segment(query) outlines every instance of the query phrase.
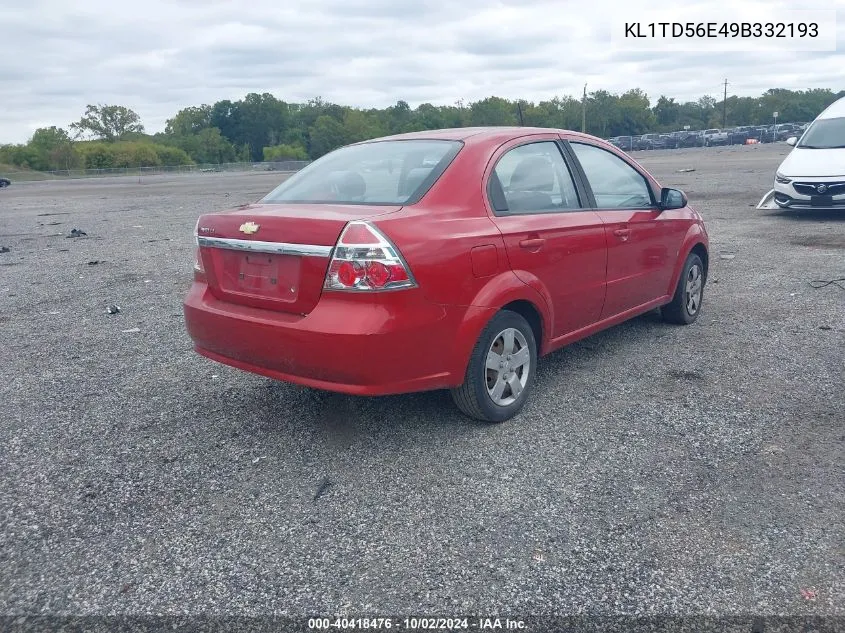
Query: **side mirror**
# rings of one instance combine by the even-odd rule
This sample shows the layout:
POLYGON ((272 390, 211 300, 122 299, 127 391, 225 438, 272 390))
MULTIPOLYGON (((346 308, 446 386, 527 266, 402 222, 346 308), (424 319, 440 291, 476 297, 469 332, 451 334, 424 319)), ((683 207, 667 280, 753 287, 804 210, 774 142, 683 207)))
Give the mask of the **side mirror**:
POLYGON ((795 146, 799 138, 795 137, 791 137, 786 140, 787 144, 791 146, 795 146))
POLYGON ((663 188, 661 191, 661 198, 659 206, 660 210, 663 211, 683 208, 687 206, 688 200, 685 194, 680 190, 669 188, 663 188))

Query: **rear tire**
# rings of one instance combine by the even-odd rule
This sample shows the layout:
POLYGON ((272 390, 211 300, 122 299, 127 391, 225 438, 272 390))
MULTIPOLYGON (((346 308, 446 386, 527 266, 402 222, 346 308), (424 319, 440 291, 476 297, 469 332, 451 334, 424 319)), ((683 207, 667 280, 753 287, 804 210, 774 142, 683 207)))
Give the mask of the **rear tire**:
POLYGON ((661 308, 662 317, 666 322, 683 325, 688 325, 696 321, 701 310, 706 274, 701 257, 694 253, 690 253, 686 260, 675 291, 672 301, 661 308))
POLYGON ((531 391, 535 380, 537 360, 537 345, 532 328, 523 316, 508 310, 503 310, 496 314, 482 331, 470 357, 464 382, 460 387, 450 390, 457 407, 466 415, 475 419, 491 423, 503 422, 515 416, 523 407, 531 391))

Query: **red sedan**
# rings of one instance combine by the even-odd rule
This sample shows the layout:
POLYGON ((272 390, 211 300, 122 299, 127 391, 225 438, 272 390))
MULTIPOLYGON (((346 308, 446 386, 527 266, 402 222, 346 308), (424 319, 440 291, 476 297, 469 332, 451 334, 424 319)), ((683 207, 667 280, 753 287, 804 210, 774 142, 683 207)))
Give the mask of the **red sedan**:
POLYGON ((467 128, 409 133, 345 146, 315 161, 254 204, 200 217, 196 225, 197 253, 193 283, 184 304, 187 329, 201 355, 240 369, 305 386, 358 395, 380 395, 450 388, 457 405, 466 415, 493 423, 508 420, 524 406, 533 385, 539 356, 658 307, 667 322, 689 325, 699 316, 708 266, 708 236, 702 219, 681 191, 661 187, 651 175, 624 152, 598 138, 569 131, 523 128, 467 128))

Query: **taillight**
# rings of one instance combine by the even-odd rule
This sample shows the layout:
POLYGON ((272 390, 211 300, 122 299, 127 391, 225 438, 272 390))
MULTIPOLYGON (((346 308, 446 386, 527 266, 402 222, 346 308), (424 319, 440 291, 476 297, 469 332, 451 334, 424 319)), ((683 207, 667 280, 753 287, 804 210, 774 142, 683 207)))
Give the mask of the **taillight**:
POLYGON ((347 224, 340 236, 335 247, 324 285, 325 289, 338 290, 366 291, 389 290, 416 287, 416 283, 408 266, 397 249, 383 233, 367 222, 355 221, 347 224))
POLYGON ((207 280, 202 260, 202 256, 199 247, 197 247, 195 253, 195 257, 193 269, 195 281, 202 282, 206 282, 207 280))
POLYGON ((206 282, 206 277, 202 259, 201 251, 198 242, 198 232, 199 218, 195 227, 194 235, 196 244, 194 262, 193 268, 195 281, 202 282, 206 282))

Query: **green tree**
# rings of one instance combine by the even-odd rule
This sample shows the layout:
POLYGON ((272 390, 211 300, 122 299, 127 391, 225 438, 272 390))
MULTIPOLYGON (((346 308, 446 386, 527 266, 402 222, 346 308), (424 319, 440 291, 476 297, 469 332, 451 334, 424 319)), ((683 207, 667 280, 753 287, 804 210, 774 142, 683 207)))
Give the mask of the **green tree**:
POLYGON ((406 101, 400 100, 394 106, 390 106, 386 111, 387 125, 390 134, 394 134, 412 131, 413 113, 409 105, 406 101))
POLYGON ((492 96, 471 104, 470 109, 470 125, 475 126, 510 126, 518 124, 518 119, 515 104, 505 99, 498 97, 492 96))
POLYGON ((179 137, 197 134, 206 129, 212 127, 211 123, 212 107, 206 104, 196 107, 190 107, 182 109, 171 119, 166 120, 165 134, 179 137))
POLYGON ((188 154, 194 162, 202 164, 217 164, 233 162, 236 156, 235 148, 228 140, 223 137, 219 129, 215 127, 202 129, 197 133, 181 136, 172 137, 164 136, 163 140, 167 143, 179 148, 188 154))
POLYGON ((83 158, 85 169, 105 169, 114 167, 114 155, 110 146, 103 143, 89 143, 79 147, 83 158))
POLYGON ((144 128, 137 113, 123 106, 107 105, 88 105, 84 116, 77 122, 70 125, 78 137, 88 135, 109 142, 120 140, 130 133, 144 133, 144 128))
POLYGON ((680 116, 680 105, 676 103, 674 98, 668 98, 662 95, 658 100, 654 108, 654 113, 656 118, 657 124, 666 128, 676 127, 680 116))
POLYGON ((328 115, 320 115, 316 120, 310 131, 310 156, 315 159, 347 143, 346 132, 342 124, 334 118, 328 115))
POLYGON ((308 160, 308 154, 303 146, 282 144, 275 146, 263 148, 264 161, 270 162, 277 161, 289 161, 287 160, 303 161, 308 160))
POLYGON ((38 157, 38 169, 45 170, 71 169, 77 167, 80 163, 80 158, 68 133, 64 129, 54 126, 47 128, 40 128, 35 131, 28 144, 38 157))
POLYGON ((345 132, 344 137, 346 143, 353 143, 381 136, 386 133, 385 129, 377 119, 360 110, 354 109, 349 109, 344 115, 342 123, 345 132))
POLYGON ((113 155, 113 166, 119 168, 126 168, 156 166, 161 165, 161 160, 155 147, 151 144, 135 142, 122 142, 114 144, 111 148, 113 155))
POLYGON ((169 166, 187 165, 192 163, 191 157, 183 150, 177 147, 157 144, 152 146, 158 157, 159 164, 169 166))

